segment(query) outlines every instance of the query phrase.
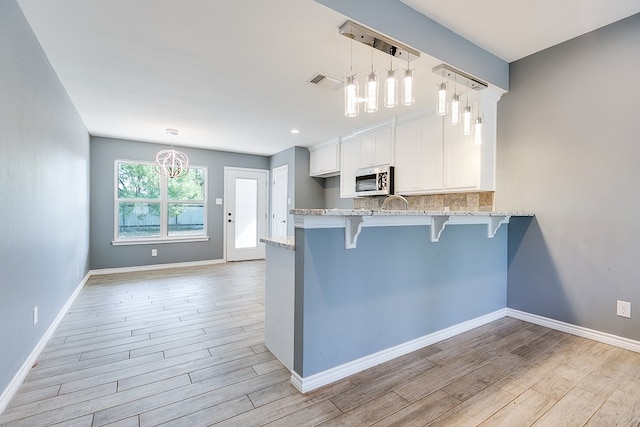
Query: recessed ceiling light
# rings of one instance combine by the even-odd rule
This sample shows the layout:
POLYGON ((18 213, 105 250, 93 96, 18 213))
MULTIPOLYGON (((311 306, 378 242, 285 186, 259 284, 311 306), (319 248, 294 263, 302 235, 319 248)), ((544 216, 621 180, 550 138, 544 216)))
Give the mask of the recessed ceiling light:
POLYGON ((292 129, 291 128, 290 133, 295 134, 299 134, 300 132, 300 130, 298 129, 294 129, 296 128, 292 129))

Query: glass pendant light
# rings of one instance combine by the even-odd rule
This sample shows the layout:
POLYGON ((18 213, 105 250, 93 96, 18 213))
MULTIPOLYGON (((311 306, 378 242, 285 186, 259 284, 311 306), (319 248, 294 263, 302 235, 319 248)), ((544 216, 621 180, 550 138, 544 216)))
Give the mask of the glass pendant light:
POLYGON ((481 145, 482 143, 482 135, 483 119, 481 115, 480 114, 480 92, 478 92, 478 115, 475 119, 474 128, 474 144, 477 145, 481 145))
POLYGON ((359 102, 358 104, 359 90, 358 83, 356 75, 351 75, 346 78, 345 89, 345 117, 355 117, 359 115, 359 102))
POLYGON ((414 104, 415 100, 413 88, 413 71, 410 67, 410 59, 408 55, 407 62, 407 67, 405 70, 405 74, 403 80, 403 92, 402 105, 408 106, 414 104))
POLYGON ((384 104, 386 108, 393 108, 397 106, 398 102, 398 84, 396 76, 396 72, 393 68, 392 61, 390 63, 390 69, 388 70, 387 77, 385 81, 385 95, 384 104))
POLYGON ((358 84, 357 77, 352 71, 352 55, 353 39, 351 39, 350 69, 350 75, 346 78, 344 90, 345 108, 345 117, 355 117, 359 115, 359 104, 358 100, 359 96, 359 88, 358 84))
POLYGON ((378 90, 379 90, 377 73, 374 71, 373 62, 373 45, 371 50, 372 54, 371 74, 368 75, 367 80, 367 85, 365 89, 365 102, 364 111, 368 113, 372 113, 378 111, 378 90))
POLYGON ((463 135, 467 136, 472 134, 472 115, 471 106, 467 105, 464 108, 463 115, 462 113, 463 119, 463 135))
POLYGON ((447 90, 447 86, 444 81, 438 85, 438 100, 436 106, 436 115, 442 116, 447 114, 447 104, 446 100, 447 90))
POLYGON ((474 144, 477 145, 481 145, 482 143, 482 129, 483 121, 482 117, 479 116, 475 118, 474 131, 474 144))
POLYGON ((455 126, 459 124, 460 120, 460 95, 454 92, 452 96, 451 105, 451 125, 455 126))
POLYGON ((378 109, 378 78, 376 73, 372 69, 372 73, 368 75, 367 82, 365 97, 366 97, 365 106, 364 108, 365 112, 370 113, 376 112, 378 109))

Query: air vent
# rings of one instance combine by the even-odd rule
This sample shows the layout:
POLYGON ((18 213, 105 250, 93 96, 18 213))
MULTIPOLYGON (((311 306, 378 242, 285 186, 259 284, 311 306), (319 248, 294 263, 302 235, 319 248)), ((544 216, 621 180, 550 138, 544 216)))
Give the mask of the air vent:
POLYGON ((329 89, 336 89, 342 86, 342 82, 340 79, 320 73, 316 73, 309 81, 309 82, 318 86, 329 89))

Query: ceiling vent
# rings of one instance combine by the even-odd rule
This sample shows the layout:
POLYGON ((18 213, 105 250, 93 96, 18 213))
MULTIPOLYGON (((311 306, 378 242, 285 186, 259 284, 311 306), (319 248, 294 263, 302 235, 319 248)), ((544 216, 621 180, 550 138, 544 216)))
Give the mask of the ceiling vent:
POLYGON ((333 90, 342 87, 343 82, 340 79, 320 73, 316 73, 308 82, 327 89, 333 90))

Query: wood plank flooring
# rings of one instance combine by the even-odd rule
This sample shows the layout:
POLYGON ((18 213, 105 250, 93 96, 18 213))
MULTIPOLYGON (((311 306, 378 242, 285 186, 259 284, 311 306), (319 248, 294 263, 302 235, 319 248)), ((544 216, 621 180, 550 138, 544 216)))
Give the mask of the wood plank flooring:
POLYGON ((92 277, 87 283, 9 406, 0 416, 1 426, 264 426, 584 426, 640 426, 640 354, 577 337, 510 318, 504 318, 362 372, 303 396, 289 382, 290 374, 264 346, 264 262, 258 261, 92 277))

